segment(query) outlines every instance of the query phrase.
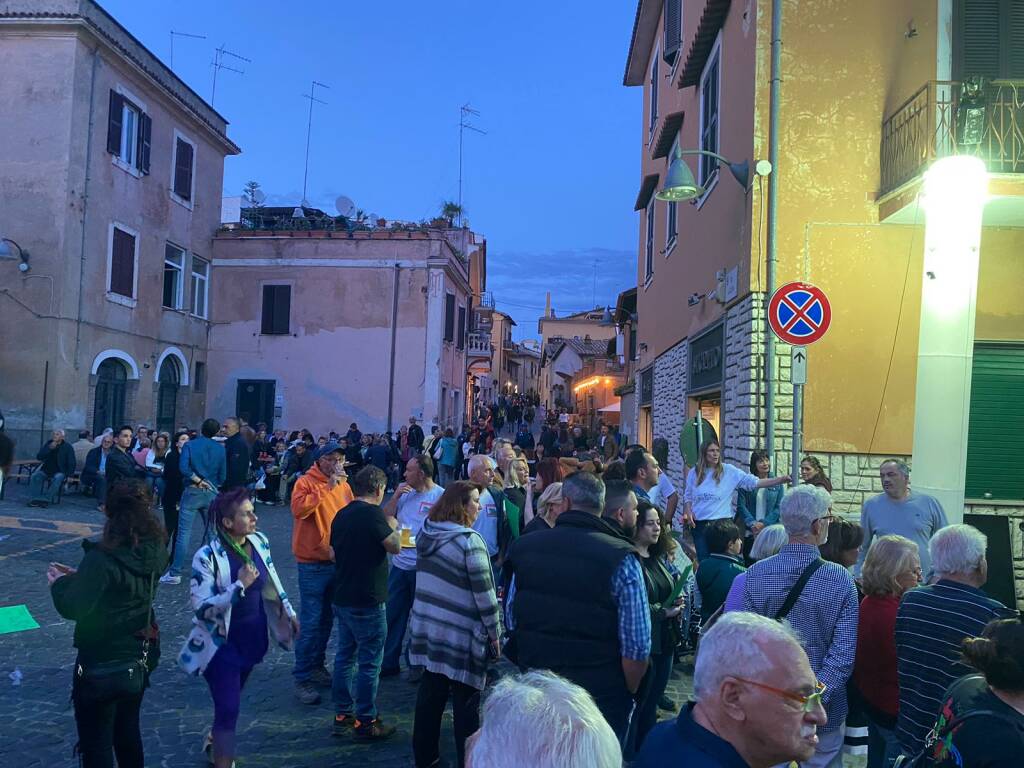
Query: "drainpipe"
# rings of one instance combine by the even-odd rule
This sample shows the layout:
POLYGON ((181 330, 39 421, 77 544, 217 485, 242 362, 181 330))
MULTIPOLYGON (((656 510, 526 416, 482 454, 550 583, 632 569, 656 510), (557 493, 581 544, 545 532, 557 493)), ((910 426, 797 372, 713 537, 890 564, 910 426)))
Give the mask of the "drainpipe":
POLYGON ((80 366, 80 353, 83 306, 83 293, 86 252, 86 231, 87 211, 89 195, 89 186, 91 175, 91 157, 94 116, 95 86, 98 60, 98 47, 93 52, 90 85, 90 92, 85 160, 85 173, 82 196, 81 230, 80 241, 80 262, 77 304, 75 349, 74 354, 74 367, 77 371, 80 366))
POLYGON ((400 266, 397 262, 394 266, 393 298, 392 305, 390 352, 390 360, 388 394, 387 425, 387 431, 391 433, 393 424, 393 409, 397 330, 399 284, 400 266))
POLYGON ((765 337, 765 369, 766 449, 770 458, 774 455, 775 416, 774 401, 774 338, 768 323, 767 301, 775 289, 777 202, 779 171, 778 149, 779 145, 779 112, 781 73, 781 37, 783 0, 773 0, 771 26, 771 64, 769 130, 769 160, 773 169, 768 178, 768 196, 766 262, 766 288, 763 306, 764 317, 763 330, 765 337))

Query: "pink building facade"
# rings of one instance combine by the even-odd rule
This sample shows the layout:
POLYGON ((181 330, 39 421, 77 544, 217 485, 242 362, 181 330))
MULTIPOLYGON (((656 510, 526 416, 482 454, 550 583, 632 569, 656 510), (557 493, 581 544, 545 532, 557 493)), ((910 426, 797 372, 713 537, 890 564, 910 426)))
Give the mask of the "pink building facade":
POLYGON ((103 430, 130 421, 168 430, 198 423, 204 414, 209 304, 211 240, 219 225, 224 158, 240 151, 226 136, 227 122, 101 8, 89 0, 0 0, 0 102, 6 109, 0 124, 0 236, 18 243, 10 247, 17 258, 0 260, 0 408, 21 455, 33 454, 51 428, 103 430))
POLYGON ((275 428, 344 432, 353 421, 365 432, 395 431, 413 415, 425 426, 461 427, 465 416, 467 376, 466 345, 473 295, 469 280, 469 261, 442 230, 394 231, 282 231, 240 229, 222 231, 214 240, 213 324, 210 339, 210 413, 216 417, 237 413, 253 423, 263 421, 275 428))

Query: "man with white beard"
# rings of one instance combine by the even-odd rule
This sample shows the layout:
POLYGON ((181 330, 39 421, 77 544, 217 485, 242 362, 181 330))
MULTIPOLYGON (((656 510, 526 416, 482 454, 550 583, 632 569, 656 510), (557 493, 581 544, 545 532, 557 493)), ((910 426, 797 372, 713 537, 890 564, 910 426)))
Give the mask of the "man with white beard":
POLYGON ((777 621, 787 618, 800 637, 814 674, 825 687, 822 700, 829 723, 820 730, 817 749, 813 757, 801 762, 801 768, 841 768, 845 721, 848 711, 846 686, 852 672, 855 655, 859 607, 857 591, 851 573, 841 565, 821 560, 819 547, 827 541, 831 514, 831 495, 820 487, 804 484, 788 490, 781 503, 781 520, 790 540, 775 556, 756 562, 746 573, 743 597, 743 609, 777 621))
POLYGON ((795 760, 806 766, 814 756, 819 744, 818 729, 825 727, 827 720, 822 704, 822 685, 814 677, 808 658, 789 625, 750 613, 734 612, 723 615, 702 638, 694 672, 694 702, 685 706, 676 720, 657 725, 646 738, 633 768, 660 768, 664 766, 686 766, 690 768, 768 768, 795 760))

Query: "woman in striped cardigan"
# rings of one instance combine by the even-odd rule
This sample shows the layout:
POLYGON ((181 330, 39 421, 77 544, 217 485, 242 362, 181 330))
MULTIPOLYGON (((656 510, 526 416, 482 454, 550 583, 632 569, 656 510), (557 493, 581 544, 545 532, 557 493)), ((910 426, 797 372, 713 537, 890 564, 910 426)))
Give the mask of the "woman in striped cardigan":
POLYGON ((438 765, 441 721, 449 696, 453 699, 454 732, 459 766, 463 764, 466 738, 479 728, 480 693, 485 686, 488 663, 500 655, 501 624, 487 547, 481 536, 471 528, 479 512, 479 488, 472 483, 460 481, 450 484, 432 508, 417 538, 417 572, 415 600, 411 611, 409 656, 411 665, 424 667, 417 696, 413 734, 415 765, 420 768, 438 765))

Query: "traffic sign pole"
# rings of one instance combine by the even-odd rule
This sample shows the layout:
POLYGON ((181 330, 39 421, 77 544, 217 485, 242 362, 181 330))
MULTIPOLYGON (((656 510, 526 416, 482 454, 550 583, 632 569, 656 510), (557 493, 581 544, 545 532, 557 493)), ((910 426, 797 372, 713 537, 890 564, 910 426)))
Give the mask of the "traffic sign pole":
POLYGON ((790 475, 794 482, 798 482, 802 449, 803 391, 806 380, 807 352, 805 347, 795 345, 792 349, 791 364, 791 381, 793 385, 792 453, 790 475))

